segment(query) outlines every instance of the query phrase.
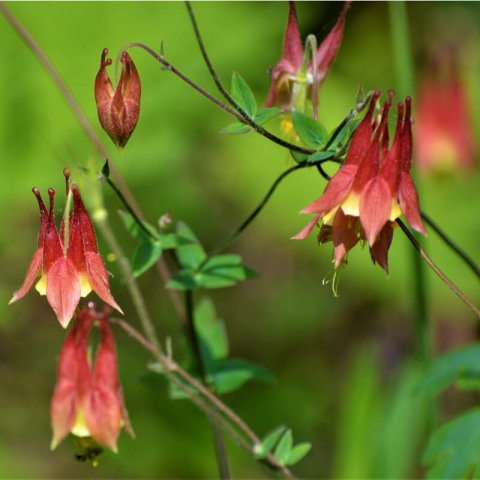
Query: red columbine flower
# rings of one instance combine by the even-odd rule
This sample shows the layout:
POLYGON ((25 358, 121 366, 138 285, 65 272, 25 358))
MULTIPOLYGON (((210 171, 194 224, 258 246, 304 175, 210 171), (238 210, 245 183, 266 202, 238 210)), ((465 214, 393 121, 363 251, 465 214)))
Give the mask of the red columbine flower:
POLYGON ((425 172, 432 170, 453 170, 458 167, 468 170, 474 166, 475 156, 475 150, 471 119, 469 113, 469 102, 465 85, 460 77, 455 52, 450 52, 442 49, 429 71, 424 77, 420 87, 416 112, 416 129, 417 139, 415 147, 418 167, 425 172))
POLYGON ((115 90, 106 69, 112 63, 111 59, 105 59, 108 53, 108 49, 104 49, 102 53, 100 69, 95 80, 95 98, 97 105, 99 120, 103 128, 117 146, 124 148, 138 121, 140 109, 141 86, 139 76, 135 66, 131 58, 127 52, 123 52, 121 58, 122 68, 119 82, 115 90))
MULTIPOLYGON (((62 326, 66 328, 71 319, 78 304, 81 296, 85 296, 93 289, 101 299, 122 313, 110 292, 109 285, 109 276, 102 259, 98 253, 97 243, 93 225, 83 203, 78 187, 74 183, 71 187, 74 206, 73 213, 69 215, 68 237, 66 238, 65 222, 62 220, 61 235, 58 234, 54 219, 54 204, 55 190, 51 188, 48 191, 50 203, 48 212, 37 187, 32 190, 37 199, 40 211, 40 231, 38 239, 38 247, 29 266, 26 277, 20 289, 15 292, 9 304, 19 300, 27 294, 39 274, 40 278, 36 285, 37 291, 42 295, 46 295, 49 302, 62 326)), ((69 170, 65 168, 64 173, 66 179, 67 195, 69 192, 69 170)))
POLYGON ((316 213, 315 217, 294 239, 304 239, 319 221, 324 221, 318 237, 320 244, 332 239, 334 246, 335 268, 339 267, 350 249, 361 239, 367 240, 373 260, 388 272, 388 250, 392 240, 394 222, 402 213, 413 228, 421 233, 426 234, 419 212, 418 196, 410 173, 412 146, 411 121, 411 99, 407 97, 404 104, 398 103, 398 116, 395 137, 390 148, 387 123, 389 110, 391 106, 391 97, 384 105, 380 122, 374 119, 374 109, 381 92, 375 92, 369 106, 369 110, 353 135, 344 164, 328 183, 322 196, 304 209, 301 213, 316 213))
POLYGON ((282 58, 273 69, 271 75, 271 88, 264 106, 271 107, 280 102, 283 108, 291 109, 295 107, 294 89, 297 84, 305 83, 312 92, 312 87, 316 89, 323 83, 339 48, 343 35, 345 20, 345 14, 350 2, 347 1, 337 22, 328 35, 318 48, 315 57, 316 70, 314 71, 313 61, 309 63, 302 76, 302 68, 304 61, 304 52, 300 36, 294 1, 290 1, 290 7, 288 21, 285 32, 282 58))
POLYGON ((119 381, 114 339, 108 320, 109 307, 99 314, 91 301, 88 306, 81 310, 73 328, 66 338, 59 357, 57 381, 51 403, 51 417, 53 433, 52 450, 56 447, 69 432, 79 437, 91 437, 98 443, 106 446, 116 452, 117 448, 117 441, 122 425, 133 437, 133 433, 124 403, 121 386, 119 381), (89 334, 94 322, 98 322, 101 335, 100 343, 94 361, 89 361, 88 348, 89 334))

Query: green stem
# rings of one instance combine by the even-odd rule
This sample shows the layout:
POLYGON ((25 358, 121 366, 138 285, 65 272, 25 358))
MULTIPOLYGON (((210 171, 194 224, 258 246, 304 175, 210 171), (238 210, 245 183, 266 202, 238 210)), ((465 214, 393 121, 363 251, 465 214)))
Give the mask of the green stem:
POLYGON ((68 191, 65 205, 64 216, 64 239, 63 237, 64 245, 64 256, 67 256, 69 241, 70 218, 71 213, 72 195, 71 189, 68 189, 68 191))
POLYGON ((109 163, 108 159, 107 159, 102 170, 102 179, 108 184, 132 217, 141 230, 147 235, 147 237, 154 241, 158 239, 145 225, 141 219, 130 205, 128 201, 121 191, 116 185, 109 177, 109 163))
MULTIPOLYGON (((194 306, 193 293, 190 289, 185 292, 185 306, 187 321, 188 336, 196 362, 197 369, 203 384, 209 389, 207 374, 201 348, 200 339, 196 329, 194 317, 194 306)), ((215 422, 211 422, 213 432, 215 451, 219 473, 222 480, 227 480, 231 478, 228 460, 225 447, 224 439, 221 430, 215 422)))
POLYGON ((258 124, 237 104, 226 90, 222 92, 234 109, 232 109, 202 88, 181 72, 162 56, 157 54, 155 51, 146 45, 138 42, 133 42, 124 46, 122 50, 126 50, 133 47, 141 48, 162 64, 164 68, 174 74, 216 105, 233 116, 239 121, 246 124, 264 137, 281 146, 290 150, 306 154, 314 154, 314 150, 292 144, 271 133, 258 124))
MULTIPOLYGON (((398 95, 402 98, 413 93, 414 89, 413 68, 413 64, 410 45, 406 2, 402 1, 388 2, 389 8, 394 63, 396 75, 398 95)), ((411 252, 411 259, 414 281, 413 285, 415 302, 416 332, 418 357, 424 365, 428 364, 431 351, 431 343, 428 319, 427 290, 425 272, 425 268, 420 258, 413 249, 411 252)))
POLYGON ((241 225, 234 230, 231 234, 221 241, 219 245, 212 250, 204 261, 198 268, 200 270, 211 257, 222 252, 245 230, 261 211, 265 206, 282 180, 288 176, 291 173, 302 168, 309 166, 314 166, 317 164, 298 164, 284 171, 274 182, 260 203, 247 218, 243 221, 241 225))

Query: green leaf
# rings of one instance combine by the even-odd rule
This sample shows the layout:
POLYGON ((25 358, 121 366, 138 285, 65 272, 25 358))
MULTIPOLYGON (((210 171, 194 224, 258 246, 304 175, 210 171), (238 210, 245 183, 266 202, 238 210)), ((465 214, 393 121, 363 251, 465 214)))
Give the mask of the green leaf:
POLYGON ((295 161, 300 164, 303 163, 304 163, 308 160, 309 156, 310 155, 299 152, 291 150, 290 149, 290 153, 295 161))
POLYGON ((158 240, 161 245, 162 249, 171 249, 176 248, 181 244, 186 244, 191 242, 187 239, 183 239, 179 238, 176 234, 172 233, 160 233, 158 236, 158 240))
POLYGON ((231 93, 234 99, 238 104, 250 117, 254 117, 257 110, 256 100, 250 88, 244 79, 237 73, 233 72, 232 76, 231 93))
POLYGON ((193 271, 189 269, 185 269, 180 272, 173 278, 167 283, 166 287, 171 289, 184 290, 192 290, 201 287, 197 274, 193 271))
POLYGON ((311 443, 307 442, 303 442, 294 446, 289 455, 285 463, 285 465, 289 466, 298 463, 301 459, 305 457, 312 447, 311 443))
POLYGON ((204 298, 196 307, 194 316, 195 326, 200 342, 200 347, 205 365, 206 372, 210 373, 216 361, 225 359, 228 355, 228 340, 224 322, 218 319, 215 310, 214 304, 210 299, 204 298))
POLYGON ((215 391, 219 394, 225 394, 237 390, 247 382, 251 380, 256 380, 272 384, 275 380, 272 374, 264 367, 254 363, 239 359, 229 359, 217 363, 214 370, 211 374, 212 382, 215 387, 215 391))
MULTIPOLYGON (((123 223, 126 228, 134 238, 143 241, 150 241, 151 237, 142 229, 135 219, 130 213, 120 210, 118 212, 123 223)), ((150 231, 153 237, 157 237, 158 233, 154 227, 146 222, 142 222, 143 226, 149 231, 150 231)))
POLYGON ((290 429, 282 436, 279 442, 275 449, 274 455, 281 464, 285 466, 287 460, 291 454, 293 442, 292 433, 290 429))
MULTIPOLYGON (((263 125, 276 116, 281 113, 281 109, 274 107, 272 108, 261 108, 255 115, 251 116, 258 125, 263 125)), ((246 124, 241 122, 234 122, 223 129, 218 133, 223 134, 244 134, 249 132, 253 130, 253 128, 246 124)))
POLYGON ((266 123, 281 113, 281 109, 277 108, 278 107, 275 107, 271 108, 262 108, 258 110, 254 118, 255 122, 260 125, 262 125, 266 123))
POLYGON ((236 122, 229 125, 223 129, 218 133, 223 134, 242 134, 250 132, 252 129, 251 127, 243 123, 239 122, 236 122))
POLYGON ((443 356, 435 362, 426 374, 425 378, 421 385, 428 391, 433 394, 437 394, 449 385, 459 379, 465 380, 466 378, 480 379, 480 344, 475 344, 470 346, 455 350, 443 356))
POLYGON ((292 115, 292 119, 295 131, 304 143, 311 148, 317 149, 324 145, 328 137, 328 134, 325 128, 318 122, 310 116, 296 110, 292 115))
POLYGON ((182 222, 177 222, 177 236, 182 239, 176 251, 177 257, 182 267, 189 268, 193 270, 199 267, 200 265, 207 257, 206 253, 191 229, 187 225, 182 222))
POLYGON ((198 275, 198 280, 200 285, 205 288, 220 288, 232 286, 241 281, 257 276, 256 272, 242 264, 240 255, 227 254, 225 255, 218 255, 210 258, 202 268, 198 275))
POLYGON ((469 478, 474 479, 480 478, 480 409, 477 408, 443 425, 432 434, 422 459, 422 463, 429 468, 426 478, 435 479, 469 478))
POLYGON ((262 442, 254 447, 255 454, 257 458, 261 459, 266 457, 272 450, 277 443, 280 438, 286 430, 287 427, 281 426, 270 432, 263 438, 262 442))
POLYGON ((134 276, 138 277, 151 267, 160 257, 162 253, 162 248, 161 244, 157 242, 153 243, 149 242, 144 242, 139 245, 135 251, 133 256, 132 267, 134 276))
MULTIPOLYGON (((329 147, 330 150, 337 150, 347 143, 362 120, 363 119, 355 119, 348 122, 337 134, 335 139, 329 147)), ((334 131, 332 131, 329 138, 333 135, 334 131)))
POLYGON ((335 156, 336 152, 334 151, 321 151, 313 154, 308 157, 307 160, 308 163, 314 163, 322 160, 326 160, 335 156))

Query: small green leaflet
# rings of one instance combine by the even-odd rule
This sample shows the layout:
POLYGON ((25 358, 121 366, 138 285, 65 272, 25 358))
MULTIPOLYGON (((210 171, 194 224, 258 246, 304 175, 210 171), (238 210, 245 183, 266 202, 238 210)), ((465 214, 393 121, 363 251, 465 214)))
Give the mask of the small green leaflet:
POLYGON ((429 468, 426 478, 433 479, 446 479, 459 478, 480 479, 480 409, 476 408, 461 416, 443 425, 432 434, 422 458, 422 463, 429 468))
POLYGON ((251 127, 243 123, 239 122, 235 122, 222 129, 219 133, 222 134, 242 134, 250 132, 252 130, 251 127))
POLYGON ((158 234, 157 230, 150 224, 144 221, 142 223, 143 227, 151 234, 149 234, 144 230, 142 228, 131 214, 121 210, 119 210, 118 213, 126 228, 132 236, 134 238, 141 241, 150 240, 150 238, 157 238, 158 234))
MULTIPOLYGON (((337 151, 347 144, 351 137, 362 120, 360 119, 355 119, 346 123, 346 125, 336 134, 335 138, 328 148, 332 151, 337 151)), ((329 139, 335 133, 334 129, 329 136, 329 139)))
POLYGON ((205 263, 200 273, 200 284, 205 288, 221 288, 235 285, 237 282, 256 277, 258 275, 253 270, 245 266, 241 262, 241 258, 239 255, 229 254, 213 256, 205 263))
POLYGON ((325 128, 317 121, 308 115, 299 111, 295 111, 292 115, 293 124, 295 131, 303 142, 309 147, 315 149, 321 148, 325 143, 328 138, 328 134, 325 128))
POLYGON ((261 443, 255 446, 254 449, 255 456, 260 459, 264 458, 273 451, 273 454, 280 464, 288 466, 299 462, 311 449, 311 444, 307 442, 300 443, 294 446, 292 432, 284 426, 280 426, 265 436, 261 443))
POLYGON ((212 371, 209 375, 216 392, 219 394, 225 394, 237 390, 250 380, 257 380, 266 383, 273 383, 275 380, 272 374, 264 367, 254 363, 239 359, 227 359, 217 363, 212 367, 212 371))
POLYGON ((276 107, 273 107, 269 108, 263 108, 259 109, 254 117, 255 122, 260 125, 262 125, 266 123, 281 113, 281 109, 280 109, 276 107))
POLYGON ((164 249, 177 248, 179 240, 175 234, 171 233, 160 233, 151 225, 145 222, 141 223, 150 234, 143 230, 132 215, 126 212, 119 211, 120 216, 125 226, 132 236, 141 242, 134 252, 132 262, 132 268, 134 276, 138 277, 156 263, 161 256, 164 249))
POLYGON ((231 94, 233 98, 238 104, 247 114, 249 117, 253 117, 256 113, 257 109, 256 101, 254 96, 250 88, 244 79, 237 73, 233 72, 232 76, 231 87, 231 94))
POLYGON ((200 341, 200 348, 206 371, 210 372, 216 361, 227 358, 228 354, 228 338, 223 320, 218 319, 213 302, 209 298, 205 298, 200 301, 195 309, 194 316, 194 322, 196 331, 200 341))
POLYGON ((307 163, 313 163, 318 162, 323 160, 327 160, 334 157, 337 153, 334 151, 321 151, 315 153, 311 155, 307 158, 307 163))
POLYGON ((177 236, 183 239, 187 240, 187 242, 180 244, 177 248, 176 253, 181 267, 194 269, 198 268, 203 261, 207 258, 206 252, 200 244, 197 238, 191 229, 183 222, 178 222, 176 230, 177 236))
POLYGON ((306 456, 311 449, 312 445, 308 442, 303 442, 294 446, 290 452, 287 459, 285 464, 288 466, 293 465, 299 462, 302 458, 306 456))
POLYGON ((290 153, 295 161, 300 164, 303 163, 304 163, 309 159, 309 155, 304 153, 299 152, 292 150, 290 150, 290 153))
POLYGON ((291 430, 289 428, 281 438, 278 443, 274 451, 274 455, 281 464, 285 465, 293 446, 293 438, 291 430))
POLYGON ((287 428, 284 426, 280 426, 270 432, 265 436, 260 444, 255 445, 254 452, 257 458, 261 459, 266 457, 272 450, 286 430, 287 428))
MULTIPOLYGON (((263 125, 281 113, 281 109, 274 107, 270 108, 263 108, 259 109, 257 113, 252 117, 255 122, 259 125, 263 125)), ((240 122, 236 122, 229 125, 223 129, 218 133, 222 134, 243 134, 252 131, 252 127, 240 122)))
POLYGON ((471 388, 476 383, 480 390, 479 380, 480 382, 480 343, 455 350, 444 355, 434 363, 427 373, 421 386, 429 393, 436 394, 440 392, 455 381, 457 385, 460 389, 463 385, 471 388))
MULTIPOLYGON (((240 255, 226 254, 213 256, 199 269, 201 262, 205 260, 206 256, 198 256, 195 262, 196 268, 185 263, 186 268, 182 271, 167 284, 167 287, 182 290, 201 288, 221 288, 233 286, 237 283, 257 276, 256 272, 241 263, 241 259, 240 255)), ((178 253, 181 247, 177 248, 178 253)), ((180 264, 184 264, 180 259, 180 264)))
POLYGON ((141 243, 136 249, 133 256, 132 264, 132 268, 134 276, 137 277, 149 269, 161 256, 163 250, 160 242, 154 242, 154 243, 147 241, 148 242, 141 243))

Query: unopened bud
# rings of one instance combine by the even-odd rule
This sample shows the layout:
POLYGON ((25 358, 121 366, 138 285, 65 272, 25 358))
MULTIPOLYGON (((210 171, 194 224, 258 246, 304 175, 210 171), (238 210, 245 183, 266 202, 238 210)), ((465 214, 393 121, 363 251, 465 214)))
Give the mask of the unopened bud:
POLYGON ((131 58, 127 52, 123 52, 121 58, 122 68, 120 78, 115 91, 106 69, 112 63, 111 59, 107 59, 108 49, 104 49, 101 58, 101 65, 95 81, 95 98, 97 106, 99 119, 102 126, 115 144, 122 148, 124 147, 133 131, 138 121, 140 109, 141 85, 137 70, 131 58))

